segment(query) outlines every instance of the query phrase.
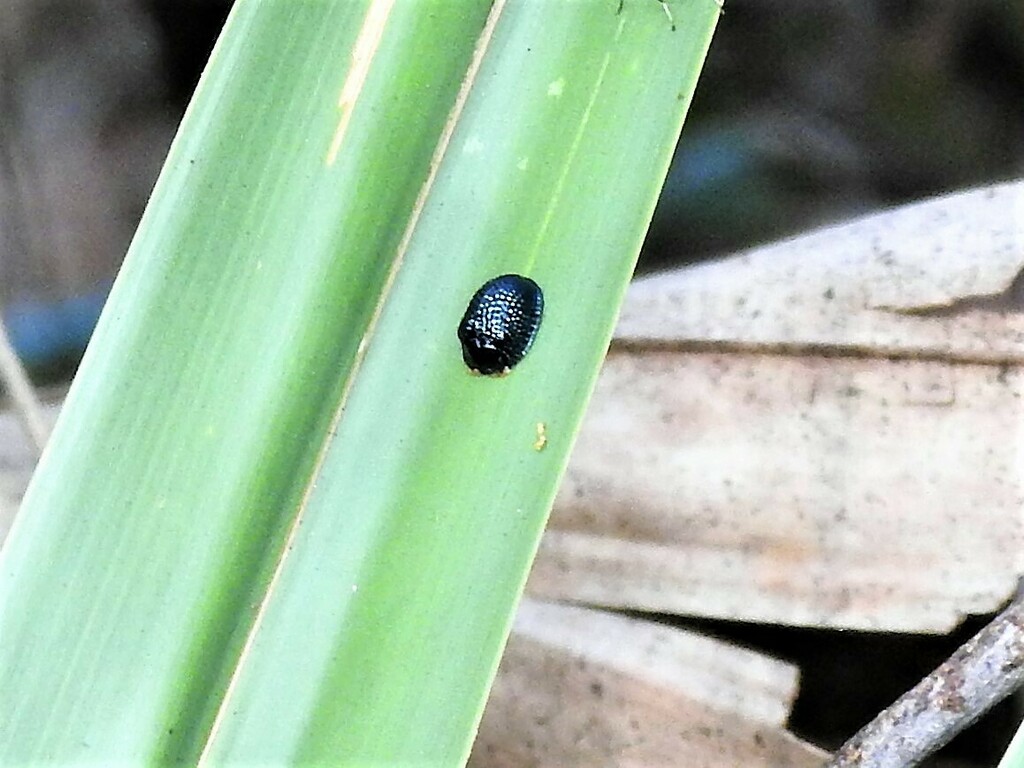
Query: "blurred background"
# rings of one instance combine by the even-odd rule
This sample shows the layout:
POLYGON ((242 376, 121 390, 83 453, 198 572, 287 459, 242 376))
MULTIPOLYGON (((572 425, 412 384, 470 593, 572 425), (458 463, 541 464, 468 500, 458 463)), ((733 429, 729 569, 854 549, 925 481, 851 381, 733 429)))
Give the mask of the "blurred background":
MULTIPOLYGON (((641 259, 641 272, 722 256, 752 245, 911 200, 1021 176, 1024 169, 1024 3, 973 0, 728 0, 641 259)), ((0 21, 0 308, 13 344, 38 383, 62 383, 73 375, 183 111, 231 4, 230 0, 4 0, 0 21)), ((700 623, 701 629, 796 661, 806 671, 792 726, 797 733, 828 748, 835 745, 939 661, 983 621, 979 619, 952 638, 893 637, 700 623)), ((993 765, 1021 716, 1020 705, 1010 702, 947 752, 941 765, 993 765)))

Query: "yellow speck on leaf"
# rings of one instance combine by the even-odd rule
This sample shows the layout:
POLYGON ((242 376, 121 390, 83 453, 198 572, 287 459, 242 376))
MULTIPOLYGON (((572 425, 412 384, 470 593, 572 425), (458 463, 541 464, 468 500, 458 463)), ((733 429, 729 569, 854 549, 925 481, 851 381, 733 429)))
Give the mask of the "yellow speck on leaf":
POLYGON ((546 424, 543 422, 537 422, 536 427, 536 439, 533 446, 535 451, 541 451, 545 448, 547 443, 546 424))

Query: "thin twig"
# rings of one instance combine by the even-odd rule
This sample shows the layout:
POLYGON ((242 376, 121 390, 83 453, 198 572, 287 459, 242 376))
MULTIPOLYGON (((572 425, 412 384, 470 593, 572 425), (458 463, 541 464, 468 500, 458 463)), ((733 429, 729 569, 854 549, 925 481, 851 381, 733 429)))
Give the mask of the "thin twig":
POLYGON ((14 408, 35 448, 37 456, 41 454, 49 435, 49 426, 40 403, 24 369, 14 350, 1 319, 0 322, 0 377, 12 401, 14 408))
POLYGON ((1019 598, 926 678, 865 726, 834 755, 824 768, 910 768, 944 745, 993 706, 1024 684, 1024 601, 1019 598))

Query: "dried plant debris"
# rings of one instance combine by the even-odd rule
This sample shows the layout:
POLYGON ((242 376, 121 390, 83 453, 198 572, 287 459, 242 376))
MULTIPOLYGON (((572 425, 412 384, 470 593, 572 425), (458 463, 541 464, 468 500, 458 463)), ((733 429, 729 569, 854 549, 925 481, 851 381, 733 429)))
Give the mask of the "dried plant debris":
POLYGON ((538 596, 606 606, 792 625, 940 633, 952 629, 966 614, 992 612, 1010 598, 1023 565, 1024 519, 1019 510, 1024 490, 1019 468, 1024 352, 1024 310, 1017 291, 1024 263, 1024 182, 963 193, 887 212, 717 262, 641 280, 632 286, 531 578, 530 591, 538 596))
POLYGON ((796 692, 796 671, 790 665, 695 634, 657 624, 581 608, 526 601, 522 605, 485 712, 470 766, 678 766, 682 768, 819 766, 827 755, 786 732, 785 721, 796 692))

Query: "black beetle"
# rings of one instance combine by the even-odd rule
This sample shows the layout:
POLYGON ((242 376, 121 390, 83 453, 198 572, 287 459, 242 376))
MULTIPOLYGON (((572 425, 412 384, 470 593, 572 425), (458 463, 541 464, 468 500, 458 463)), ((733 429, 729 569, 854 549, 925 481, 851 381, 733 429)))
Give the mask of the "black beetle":
POLYGON ((468 305, 458 329, 458 337, 461 343, 464 361, 470 369, 484 375, 502 375, 517 365, 525 356, 533 343, 542 319, 544 302, 542 290, 532 279, 515 274, 507 274, 489 280, 475 292, 468 305))

